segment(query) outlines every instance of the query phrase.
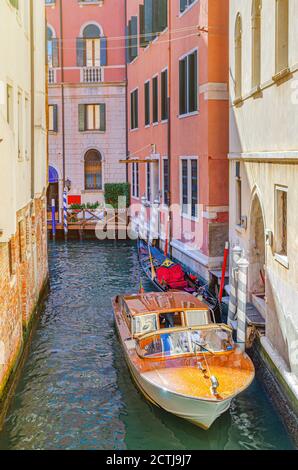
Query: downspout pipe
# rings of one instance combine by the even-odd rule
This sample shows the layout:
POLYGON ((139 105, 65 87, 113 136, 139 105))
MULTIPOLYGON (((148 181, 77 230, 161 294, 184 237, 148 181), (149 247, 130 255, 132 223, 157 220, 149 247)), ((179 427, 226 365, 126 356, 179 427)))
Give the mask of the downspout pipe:
MULTIPOLYGON (((125 106, 125 111, 126 131, 126 159, 129 159, 128 135, 128 67, 127 58, 126 60, 127 55, 125 53, 125 83, 126 81, 125 90, 125 99, 126 103, 125 106)), ((127 0, 125 0, 125 22, 124 33, 124 37, 126 37, 127 14, 127 0)), ((126 182, 128 183, 129 179, 128 170, 128 165, 126 165, 126 182)), ((125 39, 125 47, 127 46, 127 42, 125 39)))
POLYGON ((30 63, 31 85, 31 198, 34 202, 35 194, 35 67, 34 46, 35 42, 34 33, 34 0, 30 0, 30 63))
POLYGON ((172 57, 171 38, 172 40, 171 25, 172 21, 171 20, 172 11, 171 4, 171 0, 168 0, 168 33, 169 37, 168 56, 168 118, 168 196, 169 218, 169 239, 168 243, 170 256, 172 256, 172 247, 171 243, 173 235, 173 221, 172 219, 173 215, 171 210, 172 200, 171 168, 172 147, 171 142, 171 93, 172 85, 171 87, 172 67, 172 57))
POLYGON ((65 150, 65 107, 64 84, 64 53, 63 49, 64 45, 63 34, 63 0, 60 0, 60 45, 61 67, 61 105, 62 111, 61 115, 62 119, 62 156, 63 172, 62 170, 63 178, 63 191, 65 187, 66 173, 65 150))

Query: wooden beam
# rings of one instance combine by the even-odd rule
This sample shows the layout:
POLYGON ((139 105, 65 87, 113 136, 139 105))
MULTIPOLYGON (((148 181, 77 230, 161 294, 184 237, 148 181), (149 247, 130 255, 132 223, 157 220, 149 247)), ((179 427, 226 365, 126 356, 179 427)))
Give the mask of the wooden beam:
POLYGON ((119 160, 119 163, 124 164, 129 164, 138 163, 142 164, 149 163, 155 163, 159 161, 158 159, 136 159, 132 160, 132 159, 130 160, 119 160))

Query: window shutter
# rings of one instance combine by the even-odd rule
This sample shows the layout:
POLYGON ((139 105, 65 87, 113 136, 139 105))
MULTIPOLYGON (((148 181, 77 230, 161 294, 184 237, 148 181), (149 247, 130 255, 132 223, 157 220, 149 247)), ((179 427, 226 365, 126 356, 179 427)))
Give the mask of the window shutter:
POLYGON ((145 34, 145 38, 147 43, 153 40, 153 0, 144 0, 144 12, 145 34))
POLYGON ((106 66, 107 64, 107 38, 105 37, 101 37, 100 42, 100 60, 101 66, 106 66))
POLYGON ((59 67, 59 43, 57 38, 53 38, 52 41, 52 57, 53 67, 59 67))
POLYGON ((160 29, 158 30, 163 31, 168 25, 168 0, 161 0, 160 11, 160 29))
POLYGON ((86 122, 85 117, 85 111, 86 109, 84 104, 79 104, 78 112, 79 114, 79 120, 78 118, 79 124, 79 131, 85 131, 85 127, 86 122))
POLYGON ((77 38, 76 42, 77 56, 77 66, 79 67, 83 67, 86 65, 85 58, 86 54, 85 53, 85 42, 84 38, 77 38))
POLYGON ((131 20, 129 20, 127 30, 127 59, 128 63, 130 63, 132 59, 131 50, 131 20))
POLYGON ((126 50, 125 48, 126 58, 126 62, 128 65, 129 61, 129 42, 128 38, 129 34, 129 29, 127 25, 125 28, 125 35, 126 39, 125 42, 126 50))
POLYGON ((58 106, 56 103, 53 107, 53 128, 54 132, 58 132, 58 106))
POLYGON ((140 43, 140 47, 146 47, 147 44, 145 36, 144 37, 145 33, 144 14, 144 5, 139 5, 139 25, 140 43))
POLYGON ((131 19, 131 39, 130 43, 131 45, 130 54, 132 59, 134 59, 137 57, 138 53, 138 37, 137 39, 138 31, 138 26, 137 17, 135 16, 134 15, 131 19))
POLYGON ((184 10, 186 9, 187 4, 187 0, 180 0, 180 11, 181 13, 185 11, 184 10))
POLYGON ((100 104, 100 131, 106 131, 106 104, 100 104))

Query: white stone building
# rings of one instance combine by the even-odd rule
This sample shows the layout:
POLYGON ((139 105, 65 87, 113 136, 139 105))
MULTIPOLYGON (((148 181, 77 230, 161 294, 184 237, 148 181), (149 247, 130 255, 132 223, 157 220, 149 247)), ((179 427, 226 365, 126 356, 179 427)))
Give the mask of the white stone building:
POLYGON ((298 137, 298 52, 297 44, 298 30, 298 0, 230 0, 230 221, 230 239, 232 244, 238 243, 245 251, 250 263, 248 289, 250 299, 266 320, 266 332, 261 343, 275 366, 279 367, 286 385, 297 396, 298 352, 298 137))

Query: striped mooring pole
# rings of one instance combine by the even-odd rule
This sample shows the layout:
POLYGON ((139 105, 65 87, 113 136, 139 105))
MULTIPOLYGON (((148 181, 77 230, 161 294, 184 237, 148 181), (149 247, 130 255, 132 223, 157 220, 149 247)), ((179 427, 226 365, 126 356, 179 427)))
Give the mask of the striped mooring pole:
POLYGON ((246 338, 246 316, 247 294, 247 287, 248 271, 249 263, 245 257, 243 252, 242 256, 237 263, 238 267, 238 277, 237 300, 237 342, 240 346, 243 351, 245 350, 246 338))
POLYGON ((55 203, 55 199, 52 199, 51 203, 52 215, 52 234, 53 240, 55 239, 56 235, 56 212, 55 203))
POLYGON ((155 200, 151 208, 150 226, 149 241, 152 245, 153 240, 157 238, 158 238, 158 216, 159 216, 158 212, 159 202, 155 200))
POLYGON ((65 238, 67 238, 68 230, 67 212, 67 190, 65 189, 63 193, 63 220, 64 232, 65 238))
POLYGON ((145 198, 144 195, 141 199, 141 207, 139 219, 139 236, 141 239, 145 239, 146 238, 145 229, 145 219, 146 215, 145 204, 145 198))
POLYGON ((231 280, 230 285, 231 283, 230 293, 228 313, 228 325, 232 327, 234 331, 237 330, 237 279, 238 267, 237 263, 241 257, 242 250, 239 245, 235 245, 232 249, 231 254, 231 280))

